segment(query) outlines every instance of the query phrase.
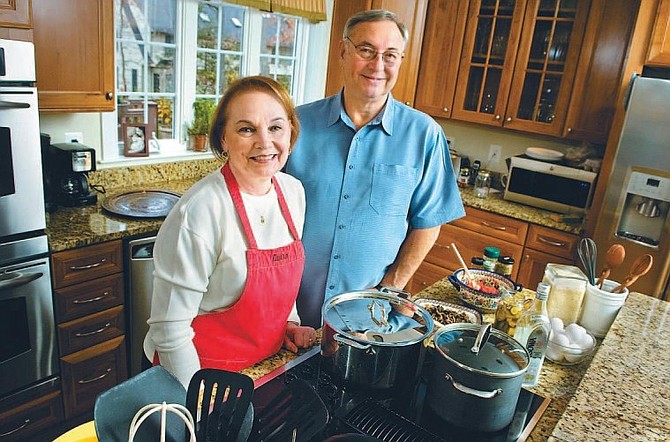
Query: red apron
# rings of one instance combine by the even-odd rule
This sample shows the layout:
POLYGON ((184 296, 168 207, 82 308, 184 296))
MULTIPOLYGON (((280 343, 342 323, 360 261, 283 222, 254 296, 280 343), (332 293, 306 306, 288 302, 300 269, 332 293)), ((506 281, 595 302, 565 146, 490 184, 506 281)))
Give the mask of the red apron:
POLYGON ((237 371, 252 365, 278 352, 283 343, 287 321, 297 296, 305 259, 303 247, 282 192, 275 177, 272 180, 283 216, 295 241, 283 247, 263 250, 258 249, 237 183, 227 163, 221 169, 246 236, 249 247, 246 252, 247 264, 247 280, 241 297, 234 305, 224 311, 198 315, 193 321, 192 326, 195 332, 194 342, 202 368, 214 368, 237 371))

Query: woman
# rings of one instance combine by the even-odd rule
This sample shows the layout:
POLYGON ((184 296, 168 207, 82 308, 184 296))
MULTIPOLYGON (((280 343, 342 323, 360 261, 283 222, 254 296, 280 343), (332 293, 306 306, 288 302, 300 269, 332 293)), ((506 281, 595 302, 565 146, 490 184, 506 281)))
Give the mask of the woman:
POLYGON ((282 86, 270 78, 258 76, 239 79, 230 85, 218 106, 210 135, 212 149, 219 158, 228 160, 224 166, 198 182, 183 195, 167 217, 158 234, 154 251, 154 285, 149 330, 144 343, 145 355, 171 372, 186 386, 199 368, 215 368, 236 371, 249 366, 277 352, 283 346, 292 352, 312 346, 315 341, 315 329, 300 326, 295 302, 304 264, 304 253, 300 239, 304 222, 305 200, 303 187, 298 180, 281 172, 299 132, 299 124, 290 97, 282 86))

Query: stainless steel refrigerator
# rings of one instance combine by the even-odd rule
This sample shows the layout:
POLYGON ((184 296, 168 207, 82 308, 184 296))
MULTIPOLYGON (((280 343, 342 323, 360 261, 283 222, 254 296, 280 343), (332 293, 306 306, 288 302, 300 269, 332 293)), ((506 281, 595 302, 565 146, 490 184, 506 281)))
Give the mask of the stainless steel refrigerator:
POLYGON ((623 265, 612 271, 610 279, 623 282, 635 259, 642 254, 652 254, 655 263, 649 273, 641 277, 631 286, 631 290, 665 299, 670 299, 668 278, 670 271, 670 80, 641 76, 634 79, 625 107, 626 113, 612 172, 607 185, 603 207, 594 232, 594 238, 598 246, 598 271, 604 267, 607 248, 616 242, 626 247, 626 257, 623 265))

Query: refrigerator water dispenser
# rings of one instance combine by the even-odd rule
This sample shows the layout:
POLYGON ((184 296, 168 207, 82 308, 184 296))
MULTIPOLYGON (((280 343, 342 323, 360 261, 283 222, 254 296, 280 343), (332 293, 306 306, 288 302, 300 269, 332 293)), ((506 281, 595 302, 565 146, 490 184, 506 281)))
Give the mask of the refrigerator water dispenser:
POLYGON ((630 174, 625 200, 617 228, 617 236, 631 240, 646 246, 658 247, 670 209, 670 178, 634 171, 630 174))

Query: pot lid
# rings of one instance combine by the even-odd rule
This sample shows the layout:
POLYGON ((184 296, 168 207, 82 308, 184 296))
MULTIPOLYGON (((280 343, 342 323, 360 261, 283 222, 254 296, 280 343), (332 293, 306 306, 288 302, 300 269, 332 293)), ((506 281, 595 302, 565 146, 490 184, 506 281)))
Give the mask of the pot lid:
POLYGON ((495 329, 491 329, 488 337, 479 347, 479 351, 475 351, 477 338, 483 328, 491 325, 478 325, 472 324, 458 323, 444 326, 437 333, 434 339, 435 347, 441 355, 463 369, 494 377, 507 378, 518 376, 526 370, 529 362, 529 356, 527 350, 519 343, 510 336, 495 329))
POLYGON ((418 305, 399 296, 378 291, 359 291, 346 293, 334 296, 324 304, 323 311, 324 322, 341 334, 357 341, 385 346, 409 345, 423 340, 432 333, 434 326, 432 318, 426 310, 418 305))
POLYGON ((113 195, 105 198, 102 204, 103 208, 110 212, 120 215, 141 218, 152 218, 165 217, 180 198, 179 194, 173 192, 162 190, 143 190, 141 191, 134 191, 113 195))

